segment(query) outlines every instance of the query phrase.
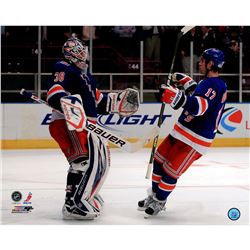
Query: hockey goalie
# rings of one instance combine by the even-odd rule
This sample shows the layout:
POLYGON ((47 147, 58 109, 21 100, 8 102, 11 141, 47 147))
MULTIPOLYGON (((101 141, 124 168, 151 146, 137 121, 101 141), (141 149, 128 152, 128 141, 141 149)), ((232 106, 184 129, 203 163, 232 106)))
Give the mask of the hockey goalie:
POLYGON ((50 106, 64 114, 61 114, 52 110, 52 119, 49 128, 50 134, 59 145, 69 164, 67 176, 66 193, 65 201, 62 211, 64 219, 78 219, 83 220, 96 218, 101 214, 102 208, 104 202, 99 193, 109 169, 110 163, 109 149, 106 142, 92 133, 87 132, 84 128, 88 120, 96 124, 97 118, 97 114, 102 114, 117 113, 121 116, 130 116, 138 110, 139 104, 139 95, 137 90, 128 88, 117 93, 103 94, 96 87, 96 83, 92 76, 87 70, 88 47, 83 44, 79 39, 71 38, 64 43, 62 50, 64 58, 55 64, 54 69, 54 79, 50 84, 47 93, 47 100, 50 106))

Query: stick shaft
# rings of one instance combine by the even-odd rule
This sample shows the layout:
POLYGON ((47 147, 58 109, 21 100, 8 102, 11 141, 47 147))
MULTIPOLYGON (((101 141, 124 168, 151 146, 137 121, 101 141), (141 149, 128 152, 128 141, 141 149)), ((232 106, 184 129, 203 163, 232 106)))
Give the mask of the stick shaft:
MULTIPOLYGON (((129 152, 134 152, 138 150, 140 145, 138 143, 134 145, 128 141, 110 131, 107 130, 100 126, 89 121, 88 120, 85 128, 88 132, 92 132, 93 133, 99 137, 109 141, 111 143, 129 152), (106 136, 109 134, 110 134, 110 136, 106 136), (139 145, 137 148, 137 144, 139 145)), ((45 105, 51 108, 52 108, 47 102, 34 95, 33 94, 28 92, 24 89, 23 88, 20 92, 20 94, 37 102, 45 105)), ((58 110, 55 111, 62 114, 64 114, 58 110)))
MULTIPOLYGON (((178 33, 175 47, 171 64, 170 70, 168 75, 168 79, 166 85, 168 86, 170 85, 171 75, 173 72, 175 62, 179 44, 181 37, 194 27, 195 26, 184 26, 179 33, 178 33)), ((146 174, 145 178, 148 179, 150 178, 151 172, 152 171, 154 155, 155 153, 159 137, 159 134, 154 137, 153 146, 152 146, 150 158, 146 174)), ((165 108, 165 103, 162 103, 161 106, 158 123, 158 127, 160 128, 162 124, 163 116, 165 108)))

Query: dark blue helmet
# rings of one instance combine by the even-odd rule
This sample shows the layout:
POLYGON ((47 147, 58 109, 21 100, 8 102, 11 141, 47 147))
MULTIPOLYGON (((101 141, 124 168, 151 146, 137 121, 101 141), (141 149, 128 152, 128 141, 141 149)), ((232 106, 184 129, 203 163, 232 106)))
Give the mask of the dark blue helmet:
POLYGON ((202 56, 205 60, 207 64, 210 60, 211 61, 215 64, 213 65, 215 69, 222 69, 223 65, 225 61, 224 54, 221 50, 213 48, 212 48, 205 50, 202 54, 202 56))

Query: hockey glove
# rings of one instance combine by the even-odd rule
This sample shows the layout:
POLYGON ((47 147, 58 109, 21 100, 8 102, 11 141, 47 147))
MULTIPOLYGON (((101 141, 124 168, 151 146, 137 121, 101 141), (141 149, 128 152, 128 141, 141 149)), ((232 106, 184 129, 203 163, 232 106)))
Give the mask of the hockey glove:
POLYGON ((109 93, 108 96, 107 106, 106 108, 107 112, 112 113, 117 113, 122 117, 126 117, 130 116, 136 112, 138 111, 139 105, 139 94, 137 90, 129 88, 117 93, 109 93))
POLYGON ((170 86, 162 85, 160 89, 164 91, 162 95, 161 101, 165 103, 169 103, 172 108, 176 110, 183 106, 185 103, 187 98, 183 91, 182 91, 177 88, 170 86))
POLYGON ((189 95, 192 94, 195 89, 197 85, 197 83, 189 76, 185 74, 176 72, 177 73, 173 73, 171 77, 171 81, 177 88, 182 89, 186 92, 185 93, 189 95))

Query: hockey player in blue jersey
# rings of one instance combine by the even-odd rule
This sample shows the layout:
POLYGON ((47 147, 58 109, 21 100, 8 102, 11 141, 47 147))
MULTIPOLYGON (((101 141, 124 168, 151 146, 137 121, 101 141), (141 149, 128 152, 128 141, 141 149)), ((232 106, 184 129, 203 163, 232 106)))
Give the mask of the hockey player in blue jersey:
POLYGON ((167 103, 175 110, 183 108, 182 112, 172 131, 170 133, 158 147, 154 156, 152 179, 152 186, 148 191, 148 197, 138 202, 138 210, 145 211, 145 217, 156 215, 162 210, 164 210, 167 199, 176 186, 178 178, 187 170, 194 161, 198 159, 204 154, 210 146, 215 136, 224 108, 227 95, 227 87, 225 82, 218 76, 223 66, 224 62, 224 56, 223 52, 217 49, 212 48, 204 51, 199 62, 199 70, 201 74, 204 74, 205 78, 197 85, 191 77, 181 73, 174 73, 171 78, 172 82, 172 86, 162 86, 162 102, 167 103), (180 90, 180 85, 184 91, 180 90))
POLYGON ((52 109, 52 117, 49 129, 51 135, 60 147, 70 165, 67 176, 66 192, 65 203, 62 210, 64 219, 93 219, 100 215, 103 203, 103 200, 99 193, 101 187, 107 174, 109 166, 109 151, 105 141, 95 135, 84 130, 69 130, 67 124, 67 117, 77 115, 73 108, 75 103, 81 103, 87 119, 93 123, 97 123, 97 114, 102 114, 117 113, 122 116, 130 116, 138 110, 139 103, 138 92, 132 89, 126 89, 117 93, 111 93, 105 94, 100 92, 96 87, 96 83, 91 74, 87 72, 87 66, 86 62, 88 55, 88 47, 84 45, 81 41, 75 38, 70 38, 64 43, 62 51, 64 56, 63 60, 56 63, 54 67, 54 78, 49 87, 47 93, 47 102, 55 109, 61 111, 61 114, 52 109), (61 104, 67 102, 72 102, 72 107, 68 110, 64 110, 61 104), (79 93, 80 97, 75 96, 79 93), (72 112, 70 115, 68 111, 72 112))

